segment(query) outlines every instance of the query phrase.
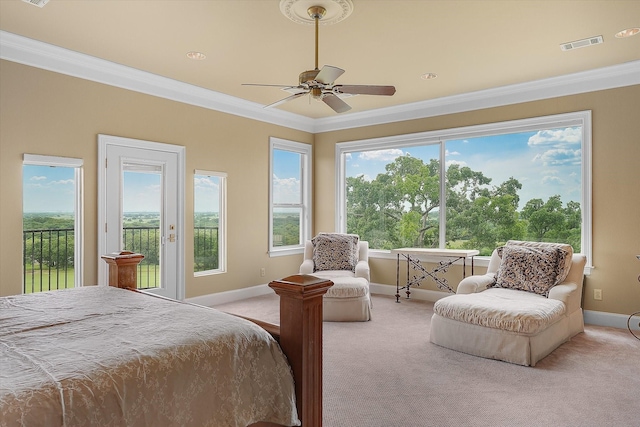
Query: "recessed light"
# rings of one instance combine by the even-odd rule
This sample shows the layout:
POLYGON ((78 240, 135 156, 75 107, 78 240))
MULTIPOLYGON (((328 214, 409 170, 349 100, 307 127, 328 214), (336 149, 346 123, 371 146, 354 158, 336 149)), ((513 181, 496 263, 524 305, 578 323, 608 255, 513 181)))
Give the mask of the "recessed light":
POLYGON ((434 79, 438 77, 438 75, 434 73, 432 73, 428 72, 430 73, 426 73, 421 76, 421 79, 428 80, 434 79))
POLYGON ((625 38, 633 36, 639 33, 640 33, 640 28, 636 27, 634 28, 630 28, 620 31, 614 35, 617 38, 625 38))
POLYGON ((200 52, 195 51, 191 51, 187 53, 187 57, 190 59, 195 60, 202 60, 206 59, 206 55, 200 52))

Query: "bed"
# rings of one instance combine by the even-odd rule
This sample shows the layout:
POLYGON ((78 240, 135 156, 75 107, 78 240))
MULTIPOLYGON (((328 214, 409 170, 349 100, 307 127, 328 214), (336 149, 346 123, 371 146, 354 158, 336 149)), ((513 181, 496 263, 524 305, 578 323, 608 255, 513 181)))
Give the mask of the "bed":
POLYGON ((126 264, 132 260, 131 253, 120 258, 126 265, 110 266, 110 281, 113 271, 119 286, 94 286, 0 298, 0 426, 89 426, 229 426, 235 427, 281 425, 321 426, 321 290, 331 285, 308 276, 273 282, 269 285, 281 296, 281 326, 259 324, 209 308, 123 289, 132 278, 126 264), (297 310, 287 314, 287 310, 311 296, 314 302, 301 312, 317 332, 317 295, 320 301, 320 344, 306 332, 301 334, 297 310), (295 328, 286 325, 291 321, 299 323, 295 328))

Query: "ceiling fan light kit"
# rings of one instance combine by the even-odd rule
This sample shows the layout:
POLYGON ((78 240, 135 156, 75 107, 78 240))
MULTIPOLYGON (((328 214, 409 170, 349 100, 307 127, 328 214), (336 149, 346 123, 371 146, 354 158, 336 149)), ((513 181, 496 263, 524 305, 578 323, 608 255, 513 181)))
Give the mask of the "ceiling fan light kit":
POLYGON ((352 0, 281 0, 280 7, 283 14, 295 22, 306 24, 315 23, 315 69, 300 72, 297 86, 265 84, 243 84, 251 86, 266 86, 279 87, 292 94, 285 98, 268 105, 264 108, 274 107, 308 94, 312 98, 325 103, 337 113, 342 113, 352 109, 341 97, 357 95, 379 95, 392 96, 396 91, 394 86, 350 85, 334 85, 335 80, 346 71, 334 66, 326 65, 319 69, 318 65, 319 25, 321 20, 327 18, 330 23, 338 22, 348 17, 353 9, 352 0), (307 19, 303 19, 301 9, 306 7, 307 19))

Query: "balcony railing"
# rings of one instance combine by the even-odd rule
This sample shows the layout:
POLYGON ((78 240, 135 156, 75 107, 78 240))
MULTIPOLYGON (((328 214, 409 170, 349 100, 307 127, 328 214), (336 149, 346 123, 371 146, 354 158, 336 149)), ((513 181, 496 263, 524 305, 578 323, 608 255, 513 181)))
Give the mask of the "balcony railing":
POLYGON ((74 229, 47 229, 41 230, 23 231, 23 279, 24 293, 29 293, 59 289, 71 288, 75 286, 74 269, 74 229))
MULTIPOLYGON (((44 229, 23 231, 23 279, 24 293, 70 288, 75 287, 74 264, 74 229, 44 229)), ((148 289, 160 286, 160 236, 158 227, 124 227, 123 232, 123 249, 143 254, 146 258, 138 265, 138 289, 148 289)), ((194 271, 203 271, 218 268, 218 227, 194 227, 195 262, 194 271)))

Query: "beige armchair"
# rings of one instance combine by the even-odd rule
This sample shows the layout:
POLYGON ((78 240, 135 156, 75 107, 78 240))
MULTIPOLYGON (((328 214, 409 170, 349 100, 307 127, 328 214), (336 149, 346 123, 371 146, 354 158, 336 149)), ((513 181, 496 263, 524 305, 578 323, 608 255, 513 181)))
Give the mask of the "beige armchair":
MULTIPOLYGON (((305 242, 304 260, 299 269, 300 274, 308 274, 324 279, 331 280, 334 284, 323 297, 323 321, 367 321, 371 319, 371 301, 369 288, 370 276, 370 270, 368 262, 368 242, 359 240, 356 235, 357 248, 354 252, 355 257, 346 257, 351 259, 338 259, 345 255, 338 250, 333 250, 331 245, 318 245, 314 246, 314 242, 310 240, 305 242), (318 254, 318 251, 324 251, 324 254, 318 254), (319 260, 324 260, 321 267, 319 260), (352 269, 344 266, 352 266, 352 269)), ((336 233, 320 233, 326 236, 340 239, 348 235, 336 233)))
POLYGON ((467 277, 461 281, 455 294, 436 301, 431 321, 430 342, 444 347, 478 356, 506 361, 527 366, 533 366, 560 345, 585 329, 581 304, 584 268, 586 263, 586 256, 574 253, 569 245, 509 241, 505 247, 511 246, 508 255, 501 257, 500 250, 493 251, 486 274, 467 277), (516 252, 554 247, 563 249, 564 261, 546 263, 548 273, 559 265, 555 284, 551 275, 548 289, 531 284, 547 273, 536 270, 536 266, 531 263, 539 254, 522 255, 516 252), (505 283, 498 287, 501 277, 506 278, 505 283), (513 246, 525 247, 525 249, 513 249, 513 246))

